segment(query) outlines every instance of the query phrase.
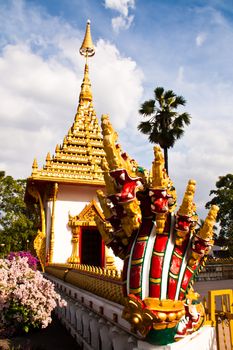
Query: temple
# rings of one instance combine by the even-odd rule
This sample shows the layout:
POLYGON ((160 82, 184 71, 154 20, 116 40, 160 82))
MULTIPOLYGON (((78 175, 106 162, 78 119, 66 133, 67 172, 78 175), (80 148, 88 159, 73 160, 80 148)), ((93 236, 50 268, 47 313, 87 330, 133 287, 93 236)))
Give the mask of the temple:
POLYGON ((41 226, 34 245, 43 267, 46 263, 78 263, 110 268, 113 264, 113 256, 105 246, 96 226, 94 219, 96 215, 103 219, 103 215, 97 203, 96 191, 105 187, 101 165, 104 158, 103 142, 101 132, 93 105, 93 99, 89 75, 88 58, 95 54, 94 46, 92 41, 90 29, 90 23, 88 20, 85 36, 79 53, 84 56, 86 61, 84 71, 84 75, 76 114, 72 125, 65 136, 62 144, 56 146, 54 155, 47 154, 45 164, 40 170, 36 159, 34 159, 31 176, 27 179, 26 200, 39 203, 41 215, 41 226))
POLYGON ((100 128, 93 105, 91 86, 89 78, 88 59, 95 54, 88 20, 85 35, 80 51, 86 60, 78 107, 73 124, 64 138, 62 145, 57 145, 54 156, 47 155, 45 165, 40 169, 35 158, 32 167, 32 172, 27 182, 26 201, 39 204, 41 221, 41 226, 35 239, 34 246, 46 275, 66 297, 67 301, 66 311, 57 308, 56 313, 84 349, 135 350, 153 349, 170 350, 197 349, 201 343, 205 349, 215 350, 214 340, 215 336, 212 321, 206 317, 206 309, 193 289, 194 280, 205 265, 207 257, 213 243, 213 229, 218 211, 218 206, 212 206, 201 228, 197 228, 198 217, 194 200, 196 181, 189 180, 180 206, 176 212, 177 194, 172 181, 166 172, 163 154, 159 146, 154 146, 154 159, 151 172, 142 167, 123 150, 118 142, 118 135, 111 123, 108 115, 102 115, 100 128), (122 262, 122 270, 116 269, 119 261, 122 262))

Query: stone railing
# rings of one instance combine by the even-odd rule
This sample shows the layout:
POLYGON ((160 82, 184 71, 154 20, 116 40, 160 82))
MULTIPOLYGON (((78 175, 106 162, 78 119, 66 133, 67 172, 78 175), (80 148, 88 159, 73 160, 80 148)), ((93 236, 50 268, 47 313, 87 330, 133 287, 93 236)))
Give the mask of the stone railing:
POLYGON ((46 267, 45 271, 50 274, 62 280, 75 286, 83 289, 101 297, 114 302, 123 306, 125 301, 123 294, 123 284, 122 280, 121 273, 116 270, 110 270, 104 269, 97 267, 85 265, 65 264, 51 264, 50 266, 46 267))
POLYGON ((203 281, 220 280, 233 279, 233 264, 232 262, 226 263, 223 264, 216 261, 217 262, 209 262, 205 267, 199 274, 196 280, 199 281, 203 281))
POLYGON ((79 346, 86 350, 102 349, 103 350, 130 350, 137 349, 137 343, 138 337, 130 332, 130 325, 124 320, 121 317, 123 306, 94 295, 93 294, 71 285, 68 283, 46 273, 45 276, 55 284, 56 288, 61 295, 67 302, 67 306, 62 308, 57 307, 55 312, 58 317, 71 334, 76 340, 79 346))
POLYGON ((176 343, 170 344, 166 346, 154 346, 146 342, 137 334, 131 332, 130 324, 123 319, 122 315, 124 300, 122 292, 120 297, 121 303, 112 302, 114 290, 119 290, 119 286, 122 286, 121 277, 116 276, 114 272, 107 272, 102 277, 95 271, 85 271, 80 268, 76 270, 70 269, 66 266, 51 266, 46 268, 45 276, 55 284, 57 290, 67 302, 67 306, 63 308, 57 307, 55 311, 58 317, 70 333, 76 340, 81 349, 88 350, 184 350, 188 349, 193 350, 199 349, 202 343, 202 349, 209 350, 216 350, 215 331, 214 327, 203 327, 197 332, 176 343), (95 285, 92 278, 102 281, 100 285, 108 285, 108 291, 112 290, 107 299, 75 285, 72 282, 79 284, 84 283, 85 287, 89 287, 95 285), (80 273, 83 277, 81 279, 77 277, 80 273))

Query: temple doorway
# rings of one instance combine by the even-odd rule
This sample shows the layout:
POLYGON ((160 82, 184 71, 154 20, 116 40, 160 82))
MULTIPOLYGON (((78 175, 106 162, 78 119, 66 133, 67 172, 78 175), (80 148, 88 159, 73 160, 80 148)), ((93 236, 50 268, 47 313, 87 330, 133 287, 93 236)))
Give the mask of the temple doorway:
POLYGON ((102 238, 99 232, 96 228, 86 227, 82 227, 81 234, 81 249, 80 253, 81 259, 81 264, 83 264, 95 266, 104 267, 104 245, 102 239, 102 238))

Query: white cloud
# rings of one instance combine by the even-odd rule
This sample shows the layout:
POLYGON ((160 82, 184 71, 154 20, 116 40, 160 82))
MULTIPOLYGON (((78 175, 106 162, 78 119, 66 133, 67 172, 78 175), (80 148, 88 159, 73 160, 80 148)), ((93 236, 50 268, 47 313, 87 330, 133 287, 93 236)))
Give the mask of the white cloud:
POLYGON ((127 17, 119 16, 112 19, 112 24, 113 30, 117 33, 122 29, 127 29, 131 26, 132 20, 133 22, 134 16, 132 15, 127 17))
POLYGON ((119 12, 120 15, 116 17, 112 18, 112 25, 113 29, 117 34, 120 30, 124 29, 124 30, 128 29, 131 25, 133 21, 134 17, 133 15, 129 15, 129 8, 134 9, 135 5, 135 1, 133 0, 105 0, 105 7, 116 11, 119 12))
POLYGON ((125 127, 132 117, 133 114, 137 114, 138 105, 142 95, 142 80, 143 76, 141 71, 137 66, 136 62, 129 58, 122 57, 115 46, 101 39, 97 44, 96 49, 96 55, 93 60, 91 68, 93 85, 93 90, 96 109, 99 115, 102 113, 110 114, 112 122, 117 129, 121 129, 125 127))
POLYGON ((207 38, 207 34, 205 33, 199 33, 196 38, 196 43, 197 47, 199 47, 203 45, 207 38))
POLYGON ((169 152, 170 170, 170 174, 173 179, 179 195, 179 204, 184 191, 188 179, 193 178, 197 181, 196 199, 198 212, 202 218, 207 214, 204 208, 206 202, 210 200, 209 194, 211 189, 215 189, 215 184, 220 175, 225 175, 233 172, 233 141, 232 137, 233 131, 232 116, 233 102, 231 98, 231 92, 233 88, 233 84, 224 84, 220 82, 213 85, 203 75, 203 80, 195 83, 186 80, 185 78, 174 87, 174 91, 184 91, 187 102, 185 110, 189 112, 192 117, 190 126, 186 127, 184 137, 176 143, 174 148, 169 152))
POLYGON ((135 0, 105 0, 105 7, 110 9, 118 11, 119 13, 125 17, 127 17, 129 12, 129 8, 130 8, 134 9, 135 5, 135 0))
POLYGON ((28 47, 20 45, 8 45, 3 52, 0 61, 1 84, 0 88, 1 104, 0 118, 1 124, 0 136, 3 146, 0 150, 0 159, 4 161, 6 166, 5 170, 15 177, 26 177, 30 174, 33 158, 36 157, 41 160, 45 157, 47 152, 54 150, 57 142, 61 141, 61 129, 66 129, 66 116, 72 113, 73 94, 77 83, 75 74, 70 70, 58 63, 51 61, 46 61, 41 57, 31 52, 28 47), (64 86, 69 86, 71 91, 64 89, 64 86))
MULTIPOLYGON (((223 121, 218 123, 213 119, 208 121, 202 121, 194 122, 192 128, 191 126, 186 131, 185 137, 177 143, 176 147, 170 152, 170 174, 177 188, 180 204, 188 179, 192 178, 196 180, 197 184, 195 199, 197 204, 198 212, 203 219, 206 214, 204 208, 205 204, 210 198, 209 196, 210 190, 215 188, 215 184, 218 179, 218 176, 233 172, 233 156, 231 150, 233 146, 233 142, 230 136, 226 134, 225 130, 233 130, 231 123, 223 121)), ((193 118, 198 118, 198 116, 193 115, 193 118)))
MULTIPOLYGON (((71 102, 71 99, 68 94, 64 94, 61 87, 69 83, 74 89, 76 80, 74 72, 53 58, 49 59, 45 59, 37 54, 32 52, 28 46, 20 44, 16 45, 9 45, 4 48, 2 55, 0 58, 0 70, 2 79, 1 86, 6 91, 13 92, 17 98, 19 96, 25 100, 25 103, 29 104, 33 101, 39 100, 41 104, 57 104, 67 104, 71 102)), ((19 106, 11 106, 15 108, 15 113, 19 113, 19 106)))

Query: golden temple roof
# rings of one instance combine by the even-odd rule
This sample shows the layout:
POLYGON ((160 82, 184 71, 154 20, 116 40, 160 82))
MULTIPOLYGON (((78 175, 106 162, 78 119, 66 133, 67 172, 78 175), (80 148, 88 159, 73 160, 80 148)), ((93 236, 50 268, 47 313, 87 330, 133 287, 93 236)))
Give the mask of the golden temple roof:
MULTIPOLYGON (((34 159, 30 180, 44 180, 60 182, 65 182, 95 184, 104 185, 103 174, 101 168, 101 162, 105 155, 103 145, 101 132, 93 105, 91 85, 89 78, 89 71, 87 61, 86 62, 84 72, 84 76, 81 88, 78 107, 73 124, 64 138, 63 143, 55 147, 55 154, 51 157, 49 152, 47 155, 45 164, 42 169, 38 169, 38 165, 36 159, 34 159)), ((88 21, 84 40, 79 52, 86 57, 94 55, 94 48, 91 37, 90 28, 90 22, 88 21)))

